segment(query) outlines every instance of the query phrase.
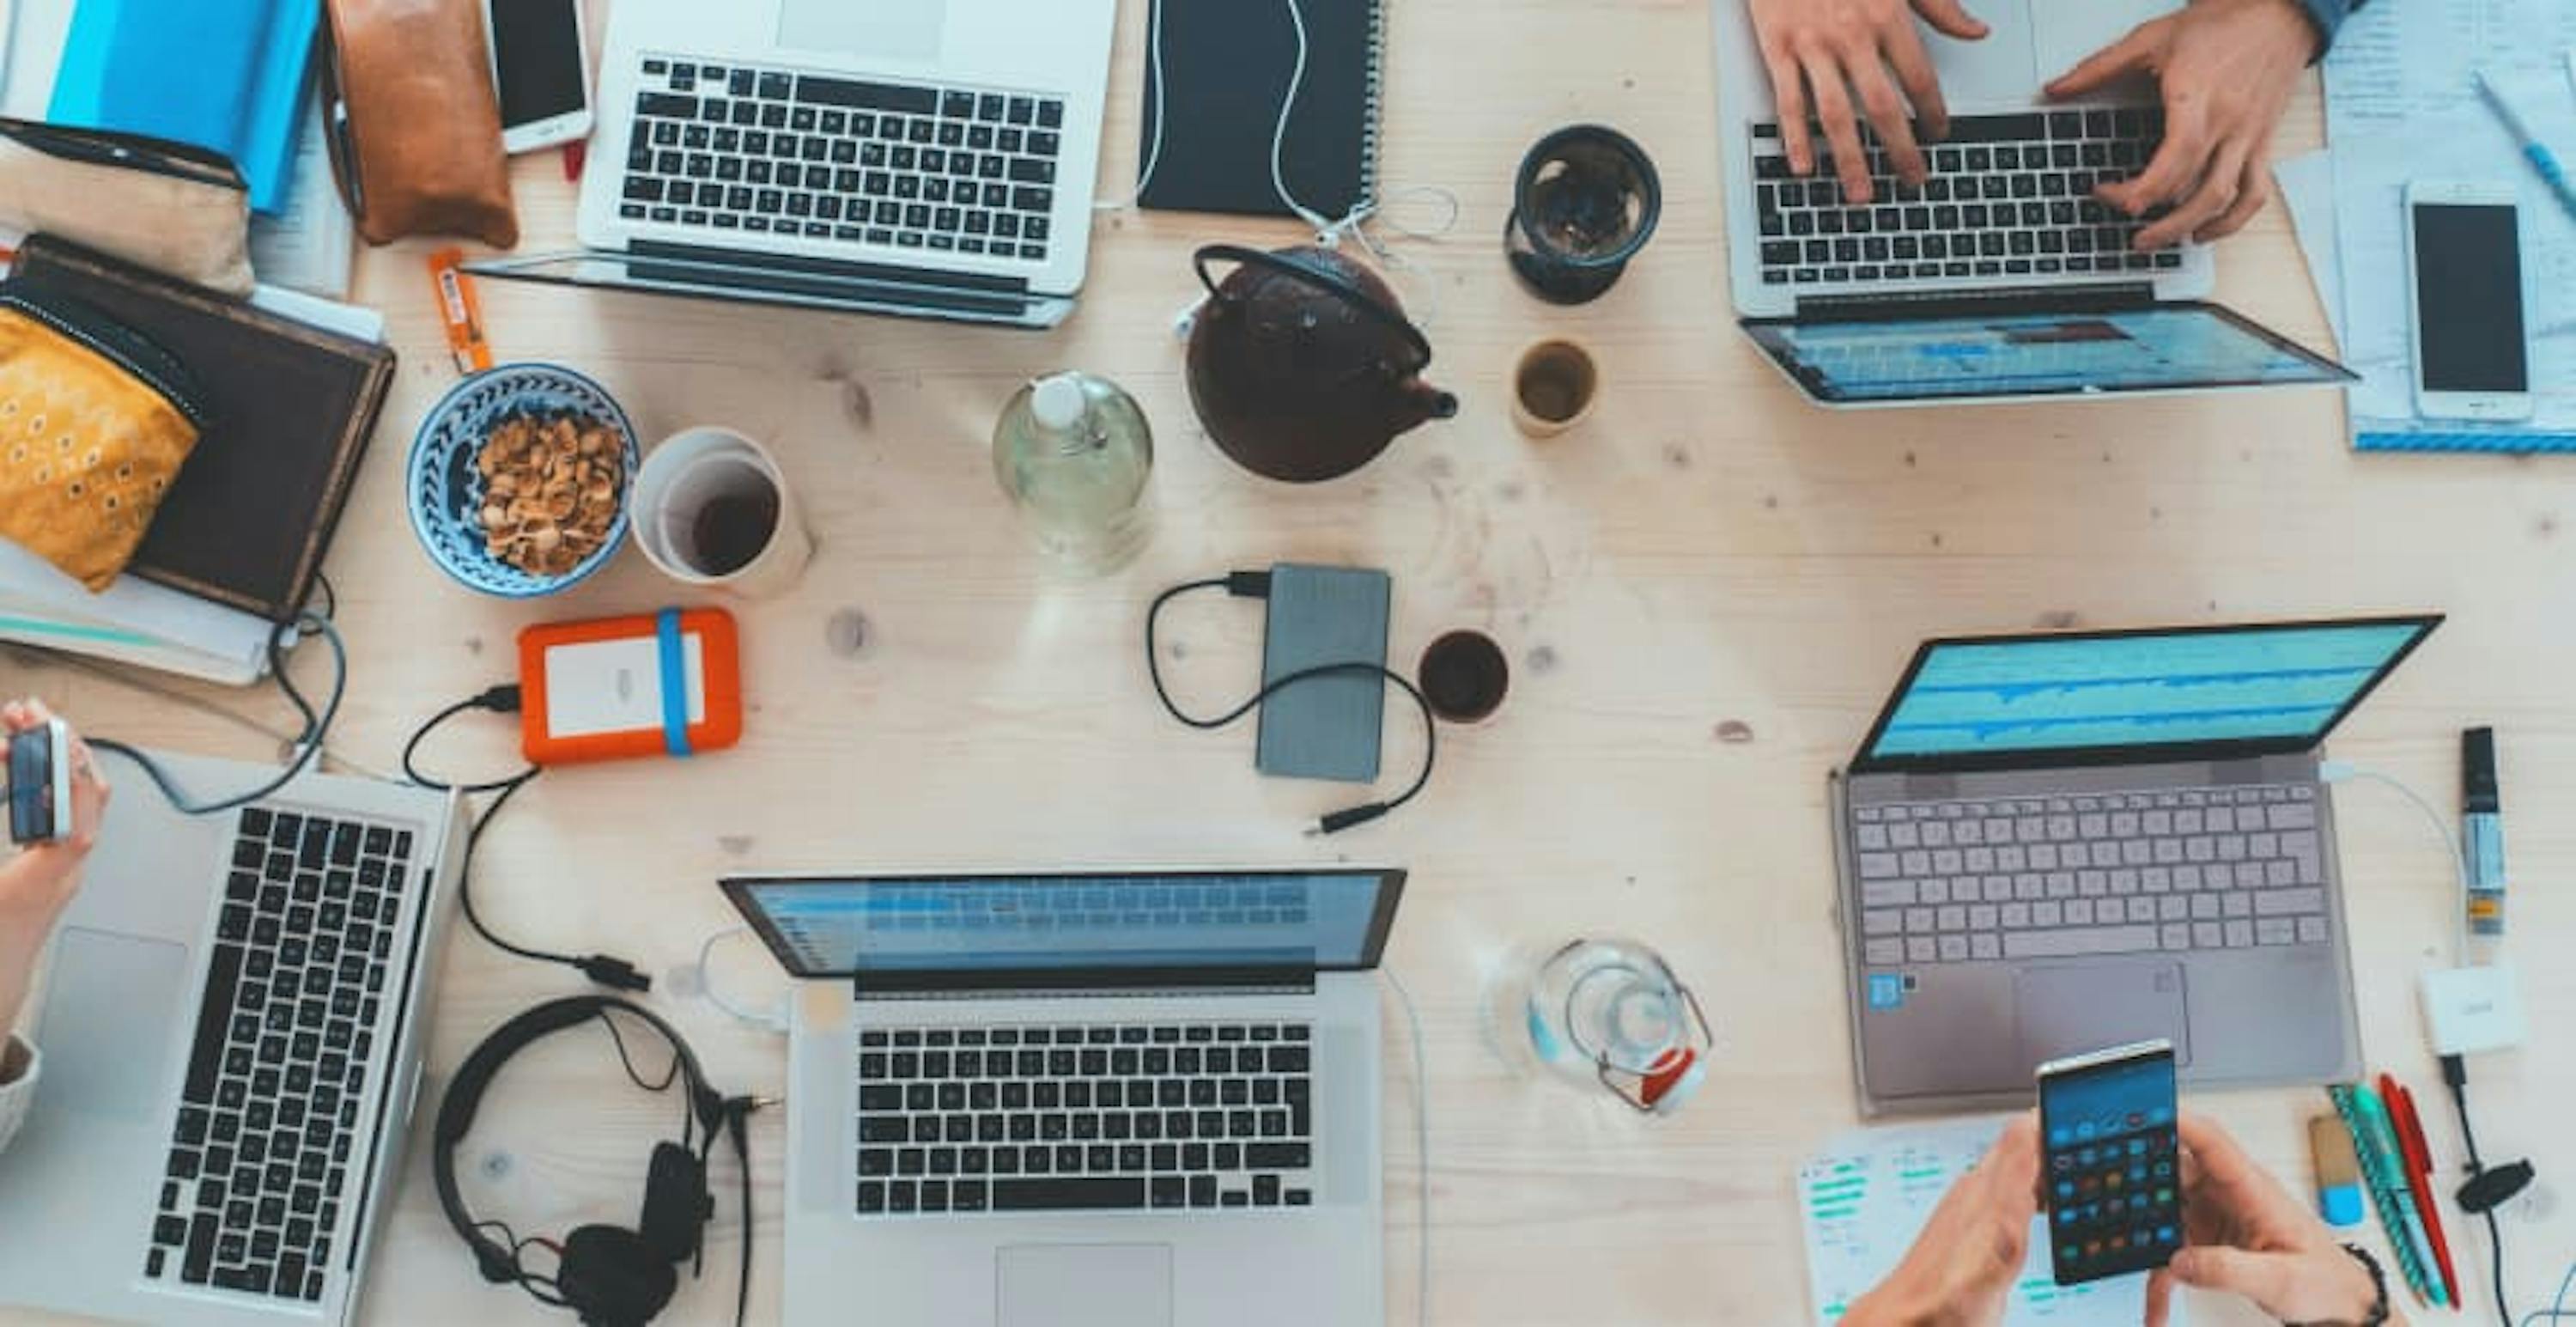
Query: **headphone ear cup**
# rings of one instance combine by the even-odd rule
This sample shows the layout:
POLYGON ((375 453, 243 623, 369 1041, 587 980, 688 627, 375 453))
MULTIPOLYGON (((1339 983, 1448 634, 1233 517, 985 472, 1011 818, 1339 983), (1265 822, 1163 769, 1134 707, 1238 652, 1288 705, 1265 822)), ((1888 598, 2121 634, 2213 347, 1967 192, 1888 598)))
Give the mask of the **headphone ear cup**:
POLYGON ((690 1259, 700 1248, 704 1225, 713 1215, 713 1200, 707 1188, 704 1168, 698 1157, 679 1144, 666 1141, 657 1144, 650 1163, 647 1188, 638 1232, 644 1246, 665 1262, 676 1263, 690 1259))
POLYGON ((634 1231, 612 1226, 594 1225, 577 1228, 566 1238, 555 1279, 557 1292, 585 1323, 606 1327, 642 1327, 666 1306, 677 1290, 677 1271, 671 1260, 662 1257, 634 1231))

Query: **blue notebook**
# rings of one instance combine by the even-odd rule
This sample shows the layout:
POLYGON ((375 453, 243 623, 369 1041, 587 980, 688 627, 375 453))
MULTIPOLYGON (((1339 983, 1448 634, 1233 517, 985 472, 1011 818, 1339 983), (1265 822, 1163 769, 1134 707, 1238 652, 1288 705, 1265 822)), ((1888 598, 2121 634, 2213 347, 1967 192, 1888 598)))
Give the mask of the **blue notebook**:
POLYGON ((286 199, 318 27, 321 0, 77 0, 47 118, 60 124, 164 137, 224 153, 241 169, 255 210, 274 214, 286 199))

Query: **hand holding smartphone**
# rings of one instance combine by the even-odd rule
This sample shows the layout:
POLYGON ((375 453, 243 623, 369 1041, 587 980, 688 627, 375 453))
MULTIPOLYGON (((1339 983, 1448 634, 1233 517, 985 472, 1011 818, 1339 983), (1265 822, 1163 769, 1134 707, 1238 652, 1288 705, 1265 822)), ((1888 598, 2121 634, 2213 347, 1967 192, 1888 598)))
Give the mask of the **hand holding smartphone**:
POLYGON ((7 745, 7 792, 11 842, 23 846, 49 843, 72 838, 74 809, 71 783, 73 775, 68 726, 60 719, 50 719, 37 726, 10 735, 7 745))
POLYGON ((2043 1184, 2055 1281, 2066 1286, 2164 1267, 2183 1243, 2176 1065, 2171 1042, 2153 1040, 2047 1063, 2039 1068, 2043 1184))

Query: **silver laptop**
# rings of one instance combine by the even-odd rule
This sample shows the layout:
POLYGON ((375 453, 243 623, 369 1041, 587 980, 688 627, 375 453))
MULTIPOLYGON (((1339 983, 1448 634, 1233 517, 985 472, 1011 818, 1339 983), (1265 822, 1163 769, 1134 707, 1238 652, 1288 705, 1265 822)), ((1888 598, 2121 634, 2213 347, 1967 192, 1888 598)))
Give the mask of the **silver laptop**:
MULTIPOLYGON (((0 1301, 106 1318, 222 1325, 355 1321, 367 1252, 381 1231, 421 1078, 422 1020, 450 910, 448 870, 463 859, 464 820, 445 797, 394 785, 307 774, 254 808, 201 819, 178 815, 131 764, 102 752, 123 787, 57 937, 35 1029, 43 1075, 22 1133, 0 1160, 0 1228, 23 1234, 0 1242, 0 1301)), ((274 768, 155 755, 192 796, 209 800, 274 778, 274 768)))
POLYGON ((2353 1078, 2361 1068, 2331 805, 2319 778, 2320 743, 2441 621, 2440 617, 1947 640, 1925 643, 1859 752, 1831 786, 1859 1094, 1865 1114, 2028 1104, 2034 1065, 2070 1054, 2139 1040, 2170 1039, 2186 1083, 2202 1087, 2332 1082, 2353 1078))
POLYGON ((477 262, 479 274, 658 293, 1037 327, 1053 326, 1069 315, 1085 274, 1115 12, 1114 0, 622 0, 612 12, 598 94, 599 120, 582 189, 578 225, 583 252, 477 262))
POLYGON ((1374 977, 1405 882, 1402 871, 1342 868, 1306 871, 724 880, 725 891, 802 987, 795 1004, 790 1053, 785 1298, 790 1323, 845 1323, 859 1304, 867 1322, 919 1327, 1369 1327, 1383 1322, 1380 1024, 1374 977))
POLYGON ((1932 175, 1922 187, 1902 186, 1864 123, 1874 189, 1869 206, 1848 205, 1832 169, 1793 176, 1779 134, 1768 75, 1744 3, 1713 3, 1731 286, 1742 327, 1771 361, 1816 403, 1839 408, 2349 382, 2354 376, 2329 360, 2206 300, 2215 285, 2211 251, 2195 244, 2142 255, 2131 244, 2144 224, 2093 201, 2095 186, 2138 174, 2162 138, 2162 111, 2147 85, 2075 103, 2049 102, 2043 84, 2172 5, 2160 0, 2086 0, 2071 5, 2009 0, 1974 7, 1993 30, 1981 41, 1958 41, 1923 28, 1953 119, 1949 139, 1925 147, 1932 175))

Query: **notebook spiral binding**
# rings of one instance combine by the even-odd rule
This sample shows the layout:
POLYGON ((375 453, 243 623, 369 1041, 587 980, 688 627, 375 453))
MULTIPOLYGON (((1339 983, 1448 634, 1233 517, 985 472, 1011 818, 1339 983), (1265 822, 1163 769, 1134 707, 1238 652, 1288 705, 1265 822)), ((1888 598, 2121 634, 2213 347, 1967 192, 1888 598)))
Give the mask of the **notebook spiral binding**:
POLYGON ((1369 42, 1370 49, 1364 96, 1364 129, 1361 148, 1361 188, 1357 206, 1373 210, 1380 200, 1380 157, 1387 43, 1387 0, 1374 0, 1370 5, 1369 42))

